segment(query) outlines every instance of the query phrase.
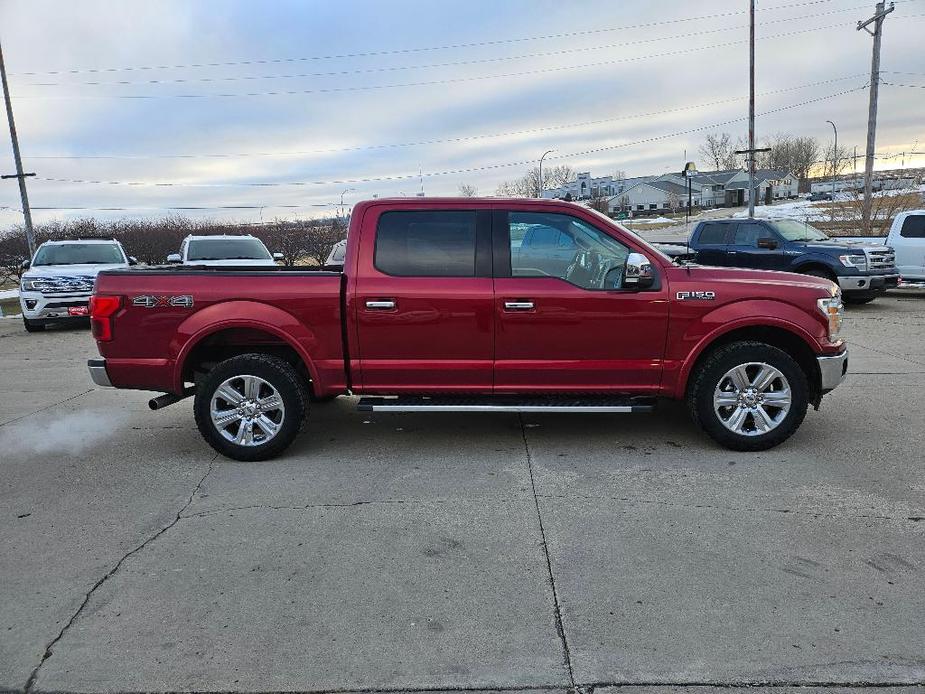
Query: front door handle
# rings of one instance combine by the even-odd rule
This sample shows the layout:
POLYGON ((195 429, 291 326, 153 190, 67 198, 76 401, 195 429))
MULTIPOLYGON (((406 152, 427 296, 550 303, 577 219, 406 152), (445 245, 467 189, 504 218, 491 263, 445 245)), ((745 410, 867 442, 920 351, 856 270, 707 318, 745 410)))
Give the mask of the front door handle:
POLYGON ((528 311, 534 309, 534 303, 531 301, 505 301, 504 306, 507 311, 528 311))
POLYGON ((396 304, 394 300, 368 300, 365 305, 368 310, 391 310, 395 308, 396 304))

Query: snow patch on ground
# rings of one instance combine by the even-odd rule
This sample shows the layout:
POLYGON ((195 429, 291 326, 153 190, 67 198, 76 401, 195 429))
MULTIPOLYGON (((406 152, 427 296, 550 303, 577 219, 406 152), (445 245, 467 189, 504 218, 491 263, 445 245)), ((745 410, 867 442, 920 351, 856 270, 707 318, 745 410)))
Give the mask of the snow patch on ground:
POLYGON ((659 217, 634 218, 622 220, 618 220, 625 223, 634 225, 639 224, 672 224, 679 221, 661 216, 657 216, 659 217))

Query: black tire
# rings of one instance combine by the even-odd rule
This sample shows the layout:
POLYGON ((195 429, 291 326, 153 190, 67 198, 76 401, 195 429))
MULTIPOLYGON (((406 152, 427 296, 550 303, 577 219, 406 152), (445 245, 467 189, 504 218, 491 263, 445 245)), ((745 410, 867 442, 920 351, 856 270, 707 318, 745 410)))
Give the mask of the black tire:
MULTIPOLYGON (((236 356, 221 362, 212 369, 198 385, 194 401, 194 414, 199 431, 208 443, 222 455, 240 461, 258 461, 273 458, 286 449, 298 434, 308 410, 308 404, 301 378, 293 367, 280 358, 264 354, 255 353, 236 356), (239 376, 255 376, 264 381, 277 391, 283 403, 283 410, 278 412, 279 428, 275 435, 264 443, 249 445, 242 445, 227 439, 212 422, 211 411, 212 397, 225 381, 239 376)), ((244 426, 243 419, 237 426, 244 426)))
POLYGON ((726 448, 739 451, 757 451, 769 449, 783 442, 795 432, 804 419, 808 404, 808 387, 806 375, 796 361, 781 349, 759 342, 737 342, 719 348, 705 358, 692 376, 687 398, 688 407, 693 420, 712 438, 726 448), (749 435, 737 433, 727 428, 714 408, 714 392, 728 372, 737 366, 754 362, 767 364, 778 370, 789 382, 791 399, 789 410, 775 427, 766 433, 749 435))
POLYGON ((853 297, 849 295, 843 295, 843 300, 845 304, 858 305, 868 304, 873 301, 877 298, 876 296, 870 297, 853 297))
POLYGON ((821 268, 809 268, 809 269, 801 271, 801 274, 830 280, 837 283, 834 275, 830 272, 821 268))
POLYGON ((41 332, 46 329, 46 325, 42 323, 23 318, 24 327, 26 331, 30 333, 41 332))

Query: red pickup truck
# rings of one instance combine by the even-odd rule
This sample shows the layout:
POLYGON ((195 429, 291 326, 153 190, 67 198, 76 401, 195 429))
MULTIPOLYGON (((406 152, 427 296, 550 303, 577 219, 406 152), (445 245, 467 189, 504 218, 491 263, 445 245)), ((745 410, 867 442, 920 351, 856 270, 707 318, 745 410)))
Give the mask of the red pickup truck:
POLYGON ((838 286, 828 280, 788 273, 695 266, 671 259, 613 221, 581 206, 555 200, 449 199, 378 199, 357 204, 352 215, 343 272, 302 268, 199 268, 191 266, 106 271, 99 275, 91 305, 91 325, 102 358, 88 362, 93 381, 99 385, 163 392, 149 403, 154 410, 193 394, 195 418, 202 435, 220 453, 239 460, 262 460, 278 454, 294 440, 312 402, 344 394, 360 395, 359 410, 378 411, 649 412, 658 398, 685 399, 695 421, 718 442, 735 450, 763 450, 786 440, 802 422, 808 407, 841 382, 847 369, 847 348, 839 336, 843 310, 838 286))

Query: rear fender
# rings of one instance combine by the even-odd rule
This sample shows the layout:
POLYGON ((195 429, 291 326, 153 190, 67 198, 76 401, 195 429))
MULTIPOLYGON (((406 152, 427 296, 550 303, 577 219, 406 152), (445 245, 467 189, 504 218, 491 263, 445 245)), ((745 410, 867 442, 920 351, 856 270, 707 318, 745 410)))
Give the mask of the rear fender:
POLYGON ((179 325, 169 347, 169 352, 175 363, 173 377, 174 393, 182 393, 184 368, 186 360, 192 351, 202 340, 215 333, 232 328, 248 328, 263 331, 278 338, 295 350, 305 365, 314 383, 323 388, 318 380, 319 376, 310 356, 318 345, 318 339, 310 328, 282 309, 261 302, 238 300, 233 300, 210 305, 190 316, 179 325))
POLYGON ((692 369, 701 355, 716 341, 731 332, 745 328, 774 328, 784 330, 800 338, 816 354, 820 353, 819 340, 823 338, 824 328, 821 321, 815 321, 802 310, 790 304, 772 300, 747 300, 724 305, 688 325, 676 343, 685 347, 691 346, 682 360, 673 392, 675 398, 683 398, 692 369))

